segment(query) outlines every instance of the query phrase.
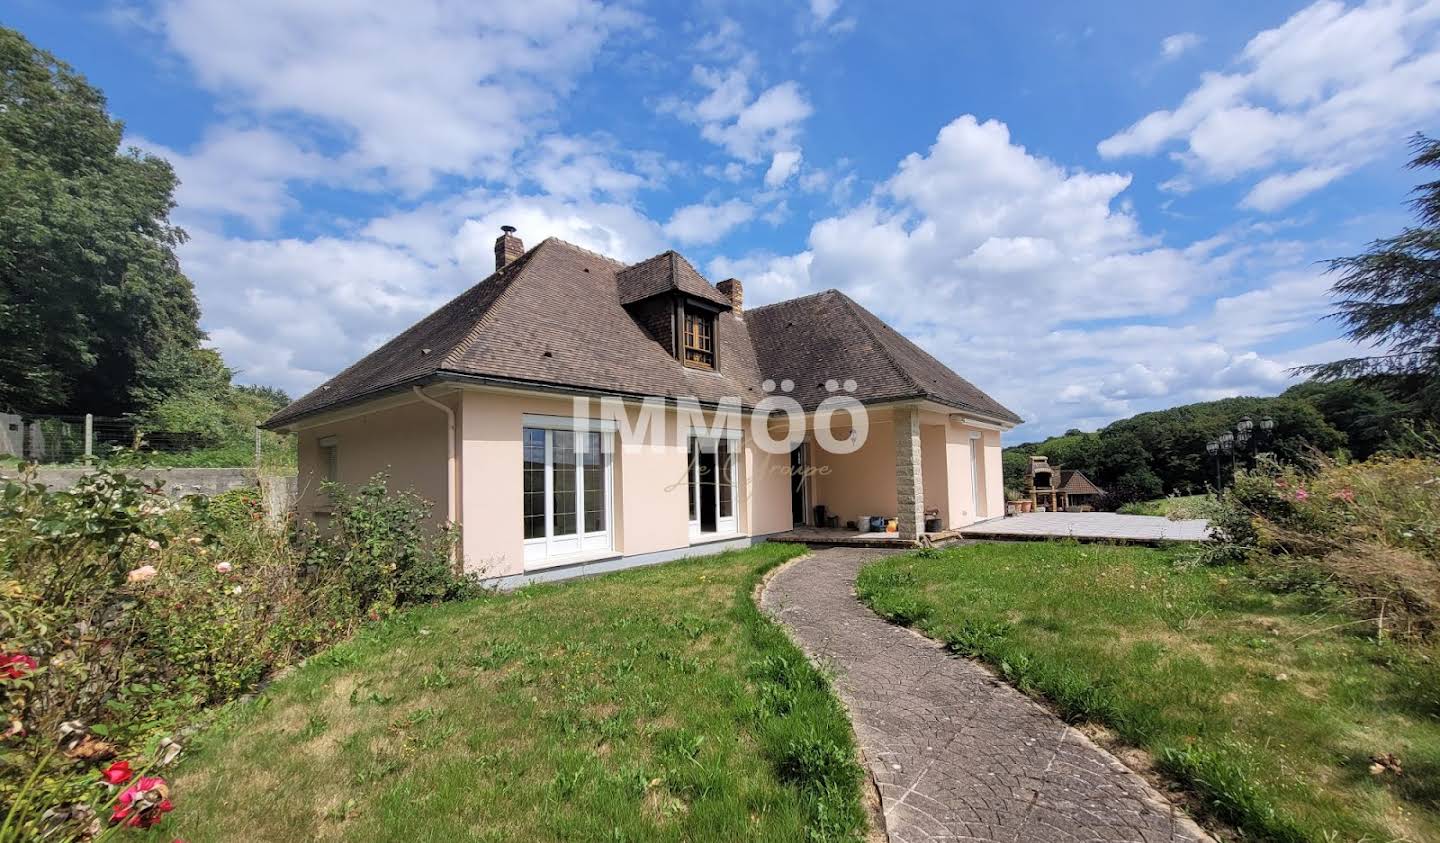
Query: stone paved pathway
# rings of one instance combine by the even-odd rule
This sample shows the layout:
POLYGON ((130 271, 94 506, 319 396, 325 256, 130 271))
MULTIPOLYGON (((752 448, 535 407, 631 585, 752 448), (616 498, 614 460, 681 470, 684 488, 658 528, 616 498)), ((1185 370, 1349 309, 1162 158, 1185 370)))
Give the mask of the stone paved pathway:
POLYGON ((880 619, 853 596, 854 578, 863 563, 889 551, 855 548, 819 550, 775 574, 762 594, 762 608, 781 619, 810 656, 836 672, 836 688, 848 708, 870 772, 877 783, 890 840, 896 843, 923 841, 1139 841, 1211 841, 1194 823, 1171 807, 1147 782, 1062 721, 976 664, 949 655, 932 641, 880 619))

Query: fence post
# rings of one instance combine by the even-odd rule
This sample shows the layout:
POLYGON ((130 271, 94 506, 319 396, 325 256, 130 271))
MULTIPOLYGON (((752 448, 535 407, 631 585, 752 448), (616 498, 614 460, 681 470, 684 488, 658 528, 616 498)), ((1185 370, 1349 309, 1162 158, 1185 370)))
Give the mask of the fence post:
POLYGON ((93 414, 87 413, 84 419, 84 437, 85 441, 84 448, 84 455, 88 463, 93 455, 93 414))
POLYGON ((262 446, 262 430, 257 426, 254 431, 255 435, 254 440, 254 464, 257 471, 261 468, 262 446))

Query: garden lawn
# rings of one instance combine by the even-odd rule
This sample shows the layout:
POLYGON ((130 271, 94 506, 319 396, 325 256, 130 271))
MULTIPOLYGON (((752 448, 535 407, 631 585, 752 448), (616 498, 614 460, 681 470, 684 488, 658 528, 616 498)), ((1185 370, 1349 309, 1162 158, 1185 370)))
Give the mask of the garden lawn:
POLYGON ((1179 566, 1180 551, 1063 543, 974 544, 886 559, 863 569, 857 586, 863 600, 882 615, 916 627, 960 653, 983 659, 1023 690, 1050 699, 1067 718, 1104 724, 1124 741, 1148 750, 1160 770, 1197 794, 1203 810, 1264 840, 1440 840, 1440 648, 1375 641, 1375 627, 1326 610, 1317 594, 1277 593, 1261 588, 1241 570, 1179 566), (1386 767, 1372 775, 1372 756, 1394 755, 1403 773, 1386 767))
POLYGON ((1164 497, 1152 500, 1131 503, 1121 507, 1119 511, 1123 514, 1158 516, 1182 519, 1204 518, 1208 516, 1207 510, 1212 506, 1214 499, 1208 495, 1196 495, 1164 497))
POLYGON ((312 659, 249 704, 237 704, 183 761, 174 778, 176 809, 154 833, 156 839, 215 840, 639 840, 846 839, 864 832, 865 818, 851 729, 826 682, 750 600, 762 572, 803 551, 787 545, 761 545, 751 549, 403 613, 312 659))

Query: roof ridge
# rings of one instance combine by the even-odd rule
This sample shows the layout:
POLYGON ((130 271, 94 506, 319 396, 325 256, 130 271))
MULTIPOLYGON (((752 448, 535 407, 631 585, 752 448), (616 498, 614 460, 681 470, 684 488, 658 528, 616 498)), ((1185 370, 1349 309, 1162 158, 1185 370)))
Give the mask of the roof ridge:
POLYGON ((668 256, 672 256, 677 254, 676 249, 671 248, 642 259, 623 265, 626 269, 631 268, 668 256))
POLYGON ((826 292, 834 292, 851 312, 862 329, 871 339, 885 358, 907 383, 919 394, 928 395, 930 391, 923 387, 895 357, 888 347, 868 323, 864 316, 879 319, 862 308, 848 296, 837 290, 826 292))
POLYGON ((576 244, 570 241, 552 235, 541 240, 541 244, 537 244, 537 248, 545 242, 552 240, 581 252, 604 260, 622 267, 627 266, 623 261, 576 244))
POLYGON ((827 288, 827 289, 807 294, 752 307, 746 309, 748 313, 752 313, 769 308, 778 307, 778 306, 820 297, 832 293, 844 295, 840 291, 834 288, 827 288))
POLYGON ((479 340, 481 326, 495 310, 498 303, 512 288, 515 282, 533 257, 554 238, 546 238, 538 244, 492 275, 497 282, 506 284, 492 299, 459 342, 455 343, 437 364, 436 369, 448 369, 479 340), (513 268, 512 278, 503 279, 505 271, 513 268))

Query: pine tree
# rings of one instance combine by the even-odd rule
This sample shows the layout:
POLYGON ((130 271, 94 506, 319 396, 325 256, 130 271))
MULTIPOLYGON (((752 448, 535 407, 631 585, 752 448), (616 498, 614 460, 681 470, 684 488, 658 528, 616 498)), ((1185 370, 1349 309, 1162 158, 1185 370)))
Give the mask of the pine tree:
MULTIPOLYGON (((1374 241, 1362 254, 1330 260, 1328 270, 1339 275, 1331 290, 1337 301, 1337 312, 1331 315, 1345 327, 1344 336, 1368 347, 1376 353, 1299 368, 1318 380, 1329 381, 1353 377, 1401 393, 1396 397, 1416 399, 1431 418, 1440 418, 1440 179, 1416 186, 1410 203, 1418 222, 1392 238, 1374 241)), ((1418 134, 1410 141, 1414 156, 1408 165, 1410 169, 1440 168, 1440 141, 1418 134)))

